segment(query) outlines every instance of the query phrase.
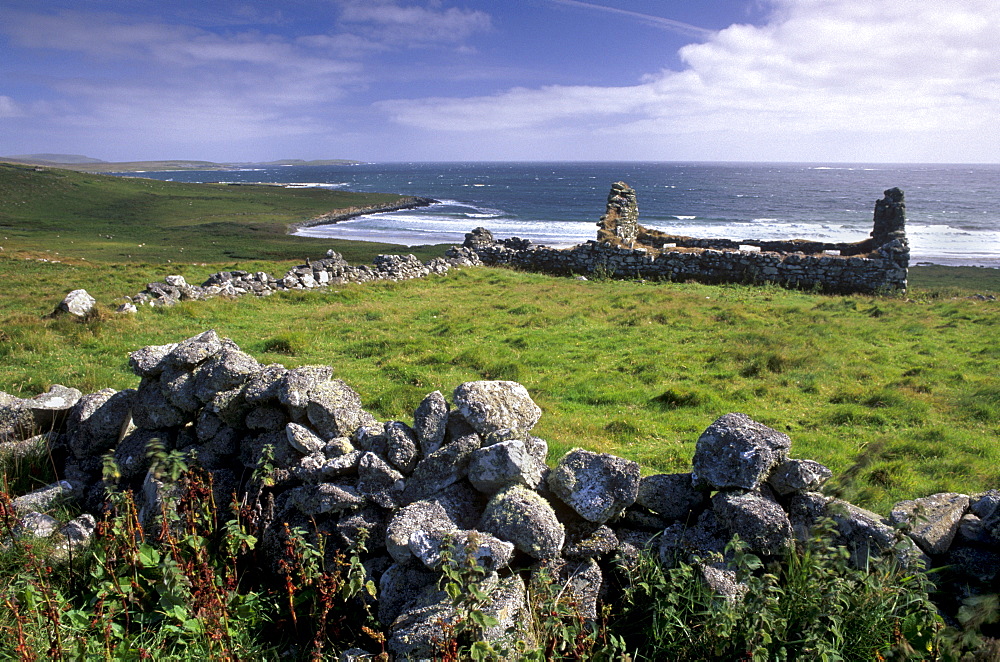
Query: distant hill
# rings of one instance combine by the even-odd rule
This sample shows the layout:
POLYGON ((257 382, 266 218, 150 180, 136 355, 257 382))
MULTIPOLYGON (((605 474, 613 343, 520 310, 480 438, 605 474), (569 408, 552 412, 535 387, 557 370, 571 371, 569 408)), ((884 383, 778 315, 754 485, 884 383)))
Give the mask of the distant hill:
POLYGON ((91 164, 104 163, 104 161, 82 155, 58 154, 43 153, 37 154, 17 155, 5 157, 0 157, 0 159, 32 164, 36 163, 41 164, 91 164))
POLYGON ((240 168, 263 166, 304 165, 352 165, 361 163, 353 160, 339 159, 316 160, 289 159, 257 163, 221 163, 193 160, 165 160, 153 161, 109 162, 80 155, 50 154, 33 154, 29 155, 0 156, 0 162, 7 162, 54 167, 95 173, 161 171, 178 170, 230 170, 240 168))

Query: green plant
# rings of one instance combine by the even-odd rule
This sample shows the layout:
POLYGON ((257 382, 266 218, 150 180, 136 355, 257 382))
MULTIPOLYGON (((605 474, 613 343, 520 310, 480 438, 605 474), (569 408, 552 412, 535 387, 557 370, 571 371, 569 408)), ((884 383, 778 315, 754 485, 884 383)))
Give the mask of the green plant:
POLYGON ((637 659, 712 660, 815 660, 908 659, 935 659, 941 654, 938 635, 944 626, 928 596, 929 583, 922 570, 904 571, 891 560, 876 560, 866 569, 851 568, 846 550, 832 542, 833 523, 822 522, 811 539, 789 551, 781 562, 765 565, 736 538, 727 549, 730 566, 746 591, 727 600, 714 593, 703 580, 701 564, 682 563, 668 571, 647 553, 628 572, 635 578, 626 591, 625 608, 615 621, 616 629, 637 652, 637 659))

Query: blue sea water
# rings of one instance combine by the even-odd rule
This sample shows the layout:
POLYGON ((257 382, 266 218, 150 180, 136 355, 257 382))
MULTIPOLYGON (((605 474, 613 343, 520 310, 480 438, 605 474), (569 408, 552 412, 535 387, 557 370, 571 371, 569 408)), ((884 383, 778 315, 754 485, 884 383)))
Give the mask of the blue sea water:
POLYGON ((141 176, 180 181, 263 182, 431 197, 441 202, 428 208, 371 215, 331 225, 300 230, 303 235, 412 245, 462 242, 465 233, 477 226, 488 227, 498 238, 516 236, 555 246, 576 244, 596 237, 596 222, 603 213, 610 184, 623 180, 637 190, 641 224, 675 234, 736 239, 810 239, 839 242, 864 240, 871 230, 874 203, 886 188, 899 187, 906 193, 907 231, 911 247, 911 264, 923 262, 1000 267, 1000 165, 876 165, 710 163, 381 163, 343 166, 286 166, 227 171, 194 171, 145 173, 141 176))

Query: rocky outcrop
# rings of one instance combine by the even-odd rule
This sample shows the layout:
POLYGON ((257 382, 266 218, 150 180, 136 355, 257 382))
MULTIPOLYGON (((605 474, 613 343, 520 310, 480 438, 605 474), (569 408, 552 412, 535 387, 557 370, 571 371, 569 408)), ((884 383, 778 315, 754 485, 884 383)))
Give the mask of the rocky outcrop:
MULTIPOLYGON (((542 413, 522 384, 481 380, 457 385, 449 402, 439 391, 427 395, 409 420, 379 421, 365 409, 360 396, 327 366, 263 366, 228 339, 208 331, 180 342, 133 351, 128 362, 140 380, 136 390, 106 390, 74 398, 55 388, 38 403, 65 399, 67 415, 53 417, 45 441, 59 471, 60 482, 13 500, 22 535, 61 536, 63 548, 84 545, 95 524, 90 513, 64 525, 47 512, 59 499, 75 499, 83 509, 99 513, 105 494, 101 458, 114 458, 120 488, 133 491, 144 525, 155 531, 176 485, 150 465, 150 452, 175 451, 211 475, 217 502, 261 503, 260 573, 278 574, 287 526, 326 532, 328 555, 368 539, 364 561, 379 589, 378 614, 389 633, 387 648, 401 659, 432 658, 434 638, 454 604, 437 586, 442 564, 456 551, 480 566, 489 607, 516 632, 525 622, 526 588, 523 579, 545 573, 579 606, 581 619, 595 618, 600 600, 614 598, 608 580, 645 548, 669 568, 679 562, 694 564, 708 586, 727 601, 738 601, 747 589, 727 560, 727 545, 735 535, 764 560, 779 558, 826 517, 854 564, 863 568, 872 557, 890 555, 907 567, 948 566, 947 580, 956 591, 991 590, 1000 556, 1000 491, 971 495, 947 493, 899 503, 887 518, 818 492, 832 473, 816 461, 790 458, 791 438, 740 413, 722 415, 698 439, 691 472, 642 476, 639 465, 624 458, 576 448, 546 464, 547 443, 531 434, 542 413)), ((6 427, 6 444, 19 444, 36 430, 28 399, 0 397, 0 421, 26 421, 6 427)))

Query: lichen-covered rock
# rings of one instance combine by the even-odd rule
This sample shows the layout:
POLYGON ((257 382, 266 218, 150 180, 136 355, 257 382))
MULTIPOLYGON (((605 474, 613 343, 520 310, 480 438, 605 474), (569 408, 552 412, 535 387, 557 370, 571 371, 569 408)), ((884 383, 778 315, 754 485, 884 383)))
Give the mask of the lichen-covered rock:
POLYGON ((112 389, 104 389, 95 393, 84 395, 71 410, 67 418, 66 426, 70 449, 74 456, 80 459, 85 459, 100 455, 114 446, 125 433, 132 420, 132 412, 137 392, 131 389, 118 392, 112 389))
POLYGON ((177 343, 174 347, 164 358, 165 362, 179 368, 192 369, 220 351, 227 343, 231 344, 231 341, 225 341, 213 330, 209 330, 177 343))
POLYGON ((483 439, 500 430, 529 431, 540 418, 542 411, 533 401, 523 385, 511 381, 477 381, 460 384, 454 391, 453 400, 457 409, 465 419, 483 439))
POLYGON ((33 416, 34 428, 42 432, 46 432, 56 429, 61 428, 70 410, 82 397, 82 393, 78 390, 57 384, 53 384, 48 391, 23 401, 33 416))
POLYGON ((67 313, 79 317, 85 317, 96 304, 96 300, 83 289, 78 289, 69 292, 56 308, 56 313, 67 313))
POLYGON ((403 495, 403 502, 410 502, 430 496, 452 485, 467 475, 472 452, 480 447, 480 438, 475 435, 468 435, 446 444, 436 452, 420 460, 412 473, 407 480, 403 495))
POLYGON ((826 508, 829 499, 820 493, 810 492, 792 495, 788 502, 787 510, 794 538, 800 542, 804 542, 812 538, 814 528, 820 519, 827 516, 826 508))
POLYGON ((361 408, 361 399, 357 393, 341 380, 322 381, 309 390, 307 402, 307 417, 320 435, 326 438, 339 437, 350 437, 358 427, 374 423, 375 419, 361 408))
POLYGON ((583 518, 593 522, 606 522, 636 501, 640 478, 640 469, 638 463, 608 454, 599 454, 577 448, 565 454, 548 478, 548 486, 561 500, 571 507, 583 518))
POLYGON ((24 399, 0 391, 0 442, 19 441, 32 436, 34 429, 34 418, 24 399))
POLYGON ((289 444, 298 451, 306 455, 321 453, 324 448, 326 442, 306 427, 293 422, 288 422, 285 427, 286 436, 289 444))
POLYGON ((519 483, 536 490, 542 483, 545 465, 530 453, 524 441, 515 439, 479 448, 472 453, 469 466, 469 482, 479 491, 490 495, 510 484, 519 483))
POLYGON ((786 459, 791 442, 788 436, 759 423, 740 413, 730 413, 721 417, 708 427, 698 439, 693 460, 692 480, 696 488, 716 490, 733 489, 754 490, 766 478, 774 467, 786 459))
POLYGON ((260 371, 261 366, 254 358, 234 347, 226 346, 212 356, 197 368, 193 373, 195 394, 203 403, 211 400, 217 392, 231 390, 243 385, 255 374, 260 371))
POLYGON ((788 459, 776 467, 768 479, 768 483, 779 496, 787 496, 792 494, 818 490, 832 475, 831 471, 823 465, 815 461, 804 459, 788 459))
POLYGON ((159 382, 163 395, 169 403, 186 414, 191 414, 197 412, 203 404, 195 395, 195 380, 191 372, 186 369, 170 365, 166 365, 159 377, 159 382))
POLYGON ((460 529, 449 516, 441 504, 435 501, 417 501, 397 511, 390 521, 386 536, 386 549, 397 563, 405 563, 414 557, 410 547, 410 538, 419 531, 437 535, 457 533, 460 529))
POLYGON ((444 441, 447 425, 449 406, 440 391, 434 391, 426 396, 417 408, 414 414, 414 424, 413 428, 419 441, 421 455, 427 456, 435 452, 440 448, 444 441))
POLYGON ((289 422, 288 417, 285 411, 277 407, 265 405, 261 405, 252 408, 247 414, 244 423, 248 429, 254 430, 277 431, 285 428, 289 422))
POLYGON ((391 566, 382 574, 379 583, 378 620, 384 625, 391 625, 407 607, 415 602, 429 590, 434 590, 439 575, 418 564, 406 564, 398 563, 391 566))
POLYGON ((665 568, 673 568, 680 562, 699 562, 704 559, 721 558, 731 537, 728 531, 712 510, 705 510, 692 525, 679 521, 662 531, 657 549, 660 562, 665 568))
POLYGON ((510 562, 515 548, 513 544, 484 532, 462 530, 455 532, 446 532, 431 530, 417 530, 409 537, 409 546, 411 553, 427 567, 433 570, 440 569, 445 559, 445 552, 463 564, 470 561, 491 571, 505 568, 510 562))
POLYGON ((399 507, 400 501, 405 484, 403 475, 392 467, 378 455, 366 451, 361 457, 358 464, 358 479, 357 488, 359 493, 365 496, 380 507, 391 509, 399 507))
POLYGON ((180 426, 187 422, 189 415, 173 405, 166 399, 158 380, 145 378, 140 384, 135 397, 135 402, 132 413, 134 422, 137 427, 148 429, 162 429, 180 426))
POLYGON ((552 558, 560 555, 565 539, 565 532, 552 507, 543 497, 521 485, 512 485, 495 494, 488 503, 483 513, 479 528, 513 544, 520 550, 533 558, 540 559, 552 558))
POLYGON ((404 423, 399 421, 390 421, 385 424, 384 429, 387 445, 387 459, 398 469, 405 474, 412 472, 418 462, 419 456, 417 437, 412 429, 404 423))
POLYGON ((580 561, 592 558, 602 558, 612 553, 618 549, 620 544, 619 538, 612 529, 607 526, 581 520, 581 521, 565 524, 565 530, 566 536, 562 554, 565 559, 580 561))
POLYGON ((262 368, 250 377, 244 387, 244 397, 249 404, 256 404, 279 400, 279 391, 289 370, 280 364, 270 364, 262 368))
POLYGON ((886 520, 876 514, 839 499, 832 499, 827 503, 826 512, 835 522, 841 541, 849 551, 852 564, 856 567, 863 568, 868 567, 869 559, 879 557, 886 554, 894 554, 903 567, 909 567, 918 561, 926 563, 927 559, 910 539, 888 524, 886 520))
POLYGON ((659 474, 643 477, 640 481, 636 499, 636 503, 651 511, 669 519, 678 519, 685 518, 691 510, 703 505, 706 499, 705 493, 694 489, 690 473, 678 473, 674 474, 659 474))
POLYGON ((347 510, 352 510, 364 504, 364 500, 351 486, 332 483, 321 483, 316 485, 305 485, 288 491, 288 506, 296 508, 306 516, 340 512, 347 510))
POLYGON ((952 567, 953 571, 979 582, 989 587, 994 585, 1000 575, 1000 553, 994 548, 988 548, 957 545, 948 551, 945 557, 946 564, 952 567))
POLYGON ((947 551, 955 537, 962 517, 968 507, 969 499, 967 495, 955 493, 941 493, 917 499, 899 502, 893 507, 889 517, 890 523, 894 525, 905 524, 909 530, 908 534, 920 547, 925 553, 933 555, 942 554, 947 551))
POLYGON ((20 517, 18 525, 15 529, 15 535, 20 536, 29 536, 37 538, 47 538, 53 535, 57 531, 60 526, 60 521, 49 515, 30 510, 20 517))
POLYGON ((281 373, 275 385, 269 383, 262 389, 261 398, 273 388, 279 401, 291 409, 297 409, 304 410, 309 402, 310 392, 321 384, 329 381, 334 373, 331 366, 303 366, 281 373))
POLYGON ((166 364, 165 358, 178 346, 175 342, 170 344, 155 346, 147 346, 133 352, 129 355, 129 363, 130 367, 135 374, 140 377, 156 377, 161 373, 166 364))
POLYGON ((717 518, 733 534, 737 534, 756 554, 777 555, 786 551, 791 543, 792 537, 791 525, 788 516, 767 490, 758 492, 721 491, 712 497, 712 506, 717 518))
POLYGON ((11 503, 15 513, 22 517, 30 512, 43 512, 53 507, 63 500, 67 499, 72 495, 73 487, 68 481, 61 480, 13 499, 11 503))

